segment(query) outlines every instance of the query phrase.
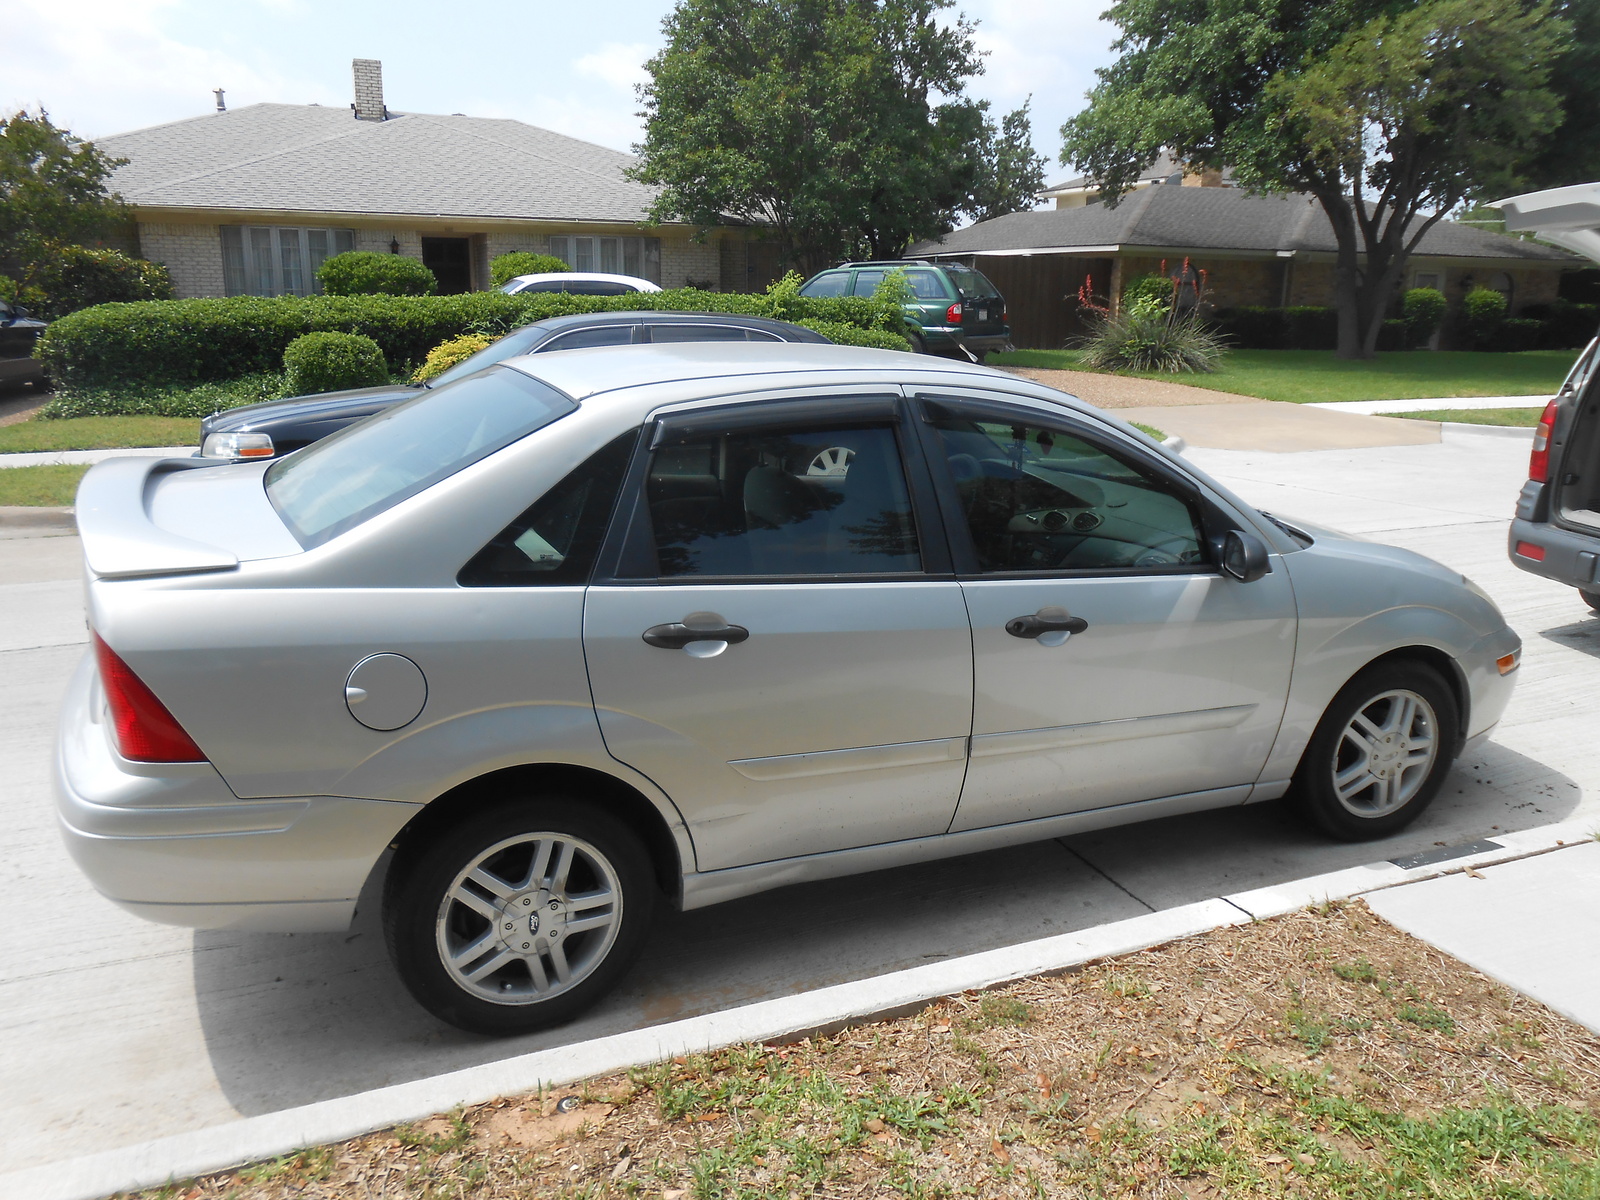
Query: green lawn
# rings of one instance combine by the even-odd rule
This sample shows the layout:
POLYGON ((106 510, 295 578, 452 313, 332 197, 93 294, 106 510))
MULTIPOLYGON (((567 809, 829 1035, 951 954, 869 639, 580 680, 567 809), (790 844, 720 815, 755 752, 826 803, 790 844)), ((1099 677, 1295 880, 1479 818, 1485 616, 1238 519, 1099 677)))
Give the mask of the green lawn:
POLYGON ((1498 426, 1532 427, 1537 425, 1543 408, 1496 408, 1488 409, 1454 410, 1448 409, 1384 414, 1401 418, 1498 426))
MULTIPOLYGON (((1338 360, 1328 351, 1235 350, 1228 353, 1221 368, 1213 374, 1139 375, 1209 389, 1268 399, 1300 403, 1469 396, 1553 394, 1576 357, 1577 351, 1534 351, 1509 354, 1461 351, 1380 353, 1375 360, 1357 361, 1338 360)), ((1026 350, 988 356, 989 365, 1078 370, 1078 352, 1026 350)))
POLYGON ((53 465, 0 469, 0 506, 66 506, 72 504, 78 484, 90 466, 86 465, 53 465))
POLYGON ((199 423, 192 419, 149 416, 97 416, 54 420, 30 420, 0 427, 0 453, 151 447, 193 446, 198 443, 199 423))

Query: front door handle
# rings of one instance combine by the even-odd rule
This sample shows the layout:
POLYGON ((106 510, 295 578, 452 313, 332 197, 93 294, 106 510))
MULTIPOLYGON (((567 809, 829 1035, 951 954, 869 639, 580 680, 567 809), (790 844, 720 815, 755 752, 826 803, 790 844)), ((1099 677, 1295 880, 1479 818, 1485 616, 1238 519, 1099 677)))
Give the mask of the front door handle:
POLYGON ((1065 609, 1057 606, 1046 606, 1031 614, 1016 617, 1008 621, 1005 626, 1006 632, 1014 637, 1026 639, 1037 639, 1047 645, 1060 645, 1071 635, 1087 630, 1088 624, 1083 618, 1070 615, 1065 609))
POLYGON ((680 622, 654 625, 643 632, 642 637, 647 644, 658 648, 681 649, 698 642, 718 642, 728 645, 742 643, 750 637, 748 628, 732 624, 693 626, 680 622))

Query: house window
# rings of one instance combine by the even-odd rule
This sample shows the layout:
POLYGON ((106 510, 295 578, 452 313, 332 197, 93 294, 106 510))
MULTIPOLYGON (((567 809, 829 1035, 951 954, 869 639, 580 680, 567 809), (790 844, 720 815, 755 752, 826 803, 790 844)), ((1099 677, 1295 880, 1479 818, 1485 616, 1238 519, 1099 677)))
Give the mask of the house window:
POLYGON ((595 272, 626 275, 660 284, 660 239, 644 237, 607 237, 564 235, 554 235, 549 238, 549 253, 563 260, 576 272, 595 272))
POLYGON ((346 229, 274 227, 223 226, 221 232, 226 294, 267 296, 316 294, 322 291, 315 272, 328 257, 354 249, 354 232, 346 229))
POLYGON ((1437 290, 1442 290, 1442 277, 1439 273, 1425 272, 1417 272, 1414 277, 1413 286, 1417 288, 1431 288, 1437 290))

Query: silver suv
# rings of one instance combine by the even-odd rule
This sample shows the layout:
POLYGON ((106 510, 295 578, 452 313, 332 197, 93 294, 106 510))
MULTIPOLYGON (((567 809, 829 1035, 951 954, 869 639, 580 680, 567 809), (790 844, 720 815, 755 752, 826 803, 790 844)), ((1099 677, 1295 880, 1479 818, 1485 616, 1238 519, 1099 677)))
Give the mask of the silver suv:
POLYGON ((644 943, 658 904, 696 908, 779 886, 1288 794, 1333 837, 1392 833, 1429 804, 1462 745, 1490 733, 1507 701, 1521 645, 1488 598, 1459 575, 1415 554, 1269 518, 1115 418, 1047 388, 989 369, 883 351, 805 344, 679 344, 605 348, 516 358, 406 402, 274 462, 213 466, 202 460, 113 459, 90 470, 78 498, 94 647, 72 683, 61 726, 57 796, 68 847, 97 888, 131 912, 180 925, 291 931, 342 930, 385 848, 384 927, 401 979, 430 1011, 462 1028, 508 1034, 571 1018, 615 982, 644 943))

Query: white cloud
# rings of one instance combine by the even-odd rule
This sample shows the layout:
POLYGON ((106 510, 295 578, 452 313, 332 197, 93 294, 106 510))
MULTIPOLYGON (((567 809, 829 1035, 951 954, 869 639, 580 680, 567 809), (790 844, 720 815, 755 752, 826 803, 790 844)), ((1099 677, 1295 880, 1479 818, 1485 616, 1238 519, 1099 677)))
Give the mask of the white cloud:
MULTIPOLYGON (((6 35, 0 45, 0 103, 7 108, 46 106, 57 123, 85 136, 98 136, 202 114, 213 108, 212 88, 225 87, 230 107, 261 101, 347 103, 344 96, 320 81, 291 72, 269 69, 228 51, 195 45, 166 30, 181 23, 181 0, 13 0, 4 18, 6 35)), ((263 0, 281 17, 286 0, 263 0)))
POLYGON ((579 57, 572 66, 576 75, 597 79, 632 96, 634 87, 647 81, 649 76, 643 65, 654 52, 654 48, 644 43, 607 43, 596 52, 579 57))

